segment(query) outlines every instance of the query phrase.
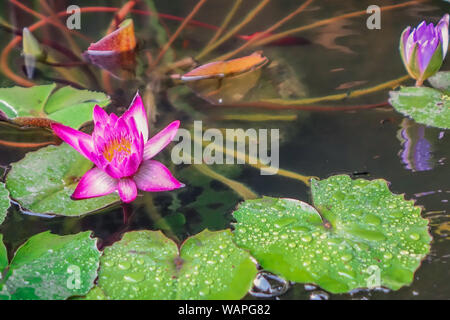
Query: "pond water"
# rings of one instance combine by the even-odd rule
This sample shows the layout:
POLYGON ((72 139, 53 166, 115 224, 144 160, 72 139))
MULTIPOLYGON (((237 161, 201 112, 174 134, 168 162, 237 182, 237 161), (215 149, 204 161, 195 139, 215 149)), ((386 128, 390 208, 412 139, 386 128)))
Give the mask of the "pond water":
MULTIPOLYGON (((236 56, 242 56, 261 49, 272 63, 260 69, 260 76, 242 99, 248 104, 236 107, 235 102, 212 104, 195 87, 196 92, 185 86, 176 86, 156 71, 147 73, 148 56, 157 57, 160 44, 156 38, 166 32, 173 34, 181 22, 165 18, 160 19, 159 34, 149 24, 147 15, 132 12, 138 43, 136 79, 121 80, 103 75, 99 67, 89 66, 94 82, 77 68, 67 68, 72 81, 90 89, 108 92, 113 100, 107 111, 121 112, 126 108, 137 90, 156 101, 157 117, 151 129, 151 136, 173 120, 180 119, 183 128, 190 128, 195 120, 201 120, 206 128, 278 128, 280 132, 279 166, 283 169, 309 176, 324 178, 341 173, 369 179, 382 178, 388 180, 392 191, 423 206, 422 216, 429 219, 433 239, 430 252, 416 273, 414 283, 397 291, 381 290, 359 290, 350 294, 330 295, 317 288, 302 284, 294 284, 279 299, 305 299, 318 298, 343 299, 415 299, 448 299, 450 295, 450 219, 448 214, 450 138, 448 131, 424 126, 407 119, 388 106, 358 110, 358 106, 386 103, 389 89, 353 98, 315 102, 316 110, 299 110, 259 108, 251 102, 275 98, 294 99, 342 94, 358 89, 369 88, 406 75, 398 51, 399 36, 404 28, 424 20, 436 22, 450 9, 449 2, 442 1, 426 1, 381 13, 381 29, 369 30, 366 25, 367 14, 333 22, 295 34, 287 43, 248 48, 236 56), (356 106, 351 110, 342 110, 342 106, 356 106)), ((161 229, 179 242, 204 229, 217 230, 232 227, 232 211, 241 200, 229 187, 211 178, 205 179, 188 165, 171 166, 172 173, 188 185, 183 189, 168 193, 144 194, 124 210, 119 206, 80 218, 48 218, 23 213, 14 205, 0 229, 10 253, 32 235, 47 230, 60 234, 69 234, 91 229, 104 246, 118 240, 125 231, 148 229, 161 229), (183 181, 183 175, 192 179, 183 181)), ((214 165, 214 170, 244 184, 259 195, 293 198, 310 203, 309 187, 300 181, 279 175, 261 175, 259 170, 247 165, 214 165)), ((344 1, 316 0, 303 11, 280 28, 286 30, 355 11, 364 10, 375 1, 348 0, 344 1)), ((162 63, 197 56, 215 33, 214 29, 198 24, 189 24, 175 41, 162 63)), ((301 2, 290 0, 270 1, 258 15, 237 33, 248 35, 265 29, 297 8, 301 2)), ((114 15, 110 12, 82 13, 81 33, 96 41, 103 36, 114 15)), ((221 24, 232 3, 216 0, 209 0, 195 16, 194 20, 213 26, 221 24)), ((35 129, 20 130, 6 124, 0 124, 1 140, 31 142, 48 141, 50 136, 46 131, 35 129)), ((0 4, 1 17, 20 30, 36 22, 36 18, 6 1, 0 4)), ((198 1, 192 0, 154 1, 159 13, 186 17, 198 1)), ((35 148, 0 146, 0 164, 6 168, 35 148)), ((60 68, 38 65, 33 82, 42 84, 64 78, 60 68)), ((200 59, 201 63, 214 59, 242 45, 244 40, 234 37, 200 59)), ((63 34, 47 25, 35 33, 39 39, 48 39, 68 46, 63 34)), ((24 79, 23 60, 19 46, 10 52, 10 68, 24 79)), ((230 25, 236 25, 260 1, 246 0, 239 8, 230 25)), ((0 45, 3 49, 12 38, 11 32, 1 29, 0 45)), ((95 1, 96 6, 120 7, 124 1, 95 1)), ((0 73, 0 87, 14 86, 15 82, 0 73)), ((36 1, 21 1, 39 12, 45 12, 36 1)), ((230 95, 219 91, 218 98, 228 99, 240 90, 233 88, 230 95)), ((70 2, 58 1, 55 11, 64 11, 70 2)), ((394 5, 399 1, 376 1, 379 6, 394 5)), ((158 159, 168 162, 171 152, 165 151, 158 159)), ((76 38, 83 52, 90 43, 76 38)), ((93 5, 93 1, 76 1, 80 7, 93 5)), ((450 71, 450 63, 448 58, 441 69, 450 71)), ((135 8, 144 10, 146 0, 135 8)), ((246 299, 256 298, 249 294, 246 299)))

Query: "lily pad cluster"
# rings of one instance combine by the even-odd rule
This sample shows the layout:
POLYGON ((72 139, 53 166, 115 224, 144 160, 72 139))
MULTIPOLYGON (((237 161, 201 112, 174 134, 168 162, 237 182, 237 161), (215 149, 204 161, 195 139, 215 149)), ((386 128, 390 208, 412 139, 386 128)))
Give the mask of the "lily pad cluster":
MULTIPOLYGON (((349 176, 339 175, 321 181, 313 180, 311 186, 313 205, 296 200, 267 197, 243 202, 234 213, 236 223, 234 232, 227 230, 213 232, 205 230, 189 238, 180 246, 159 231, 137 231, 126 233, 121 240, 99 252, 89 232, 66 236, 58 236, 45 232, 34 236, 18 249, 10 263, 5 246, 0 244, 0 299, 65 299, 71 297, 86 299, 240 299, 248 292, 257 273, 254 258, 262 268, 292 281, 315 284, 332 293, 343 293, 358 288, 385 287, 395 290, 413 281, 414 273, 429 250, 431 238, 428 232, 428 221, 420 216, 421 209, 399 195, 392 195, 385 180, 352 180, 349 176)), ((103 197, 74 201, 71 196, 81 177, 92 167, 92 163, 67 144, 49 146, 27 154, 24 159, 12 164, 4 183, 0 183, 0 224, 4 220, 12 198, 24 209, 36 213, 66 216, 81 216, 118 203, 119 197, 114 193, 103 197)), ((109 99, 104 95, 66 87, 56 90, 55 84, 27 89, 22 88, 0 89, 0 109, 12 121, 21 117, 44 117, 62 122, 75 128, 92 117, 93 101, 108 103, 109 99), (88 117, 72 119, 66 115, 73 108, 90 110, 88 117)), ((437 88, 404 88, 391 94, 391 102, 419 121, 442 127, 449 127, 448 74, 439 73, 429 81, 437 88)), ((211 185, 213 180, 188 169, 182 171, 198 190, 207 185, 209 191, 197 196, 195 208, 199 208, 201 217, 206 220, 218 211, 226 213, 238 199, 231 191, 215 190, 211 185)), ((173 208, 176 215, 182 202, 173 208)), ((227 225, 229 221, 224 218, 219 223, 227 225)))
POLYGON ((11 299, 18 300, 32 300, 66 299, 72 296, 78 296, 85 295, 91 288, 97 275, 97 271, 99 264, 100 253, 96 246, 96 240, 90 237, 91 232, 83 232, 75 235, 59 236, 46 231, 32 237, 17 250, 12 260, 8 263, 7 250, 2 241, 4 236, 0 235, 0 267, 2 275, 0 279, 0 299, 5 300, 11 299))
POLYGON ((399 112, 414 119, 416 122, 439 128, 450 129, 450 71, 445 72, 439 72, 428 80, 434 88, 426 87, 403 87, 396 91, 391 91, 389 101, 392 106, 399 112))
POLYGON ((428 221, 420 216, 421 208, 414 206, 413 201, 407 201, 400 195, 393 195, 384 180, 369 181, 362 179, 352 180, 349 176, 339 175, 322 181, 312 180, 312 195, 314 206, 297 200, 270 198, 244 201, 234 213, 237 222, 235 230, 235 240, 238 246, 249 250, 264 269, 280 275, 291 281, 316 284, 331 293, 343 293, 357 288, 382 286, 395 290, 412 282, 415 270, 419 267, 421 261, 429 251, 431 238, 427 227, 428 221))
POLYGON ((87 295, 86 299, 240 299, 247 293, 257 272, 256 267, 248 252, 237 247, 232 240, 232 233, 228 230, 213 232, 206 230, 188 239, 179 247, 160 232, 152 231, 136 231, 127 233, 121 240, 106 248, 102 257, 97 286, 87 295))
MULTIPOLYGON (((385 180, 354 180, 344 175, 337 175, 321 181, 313 180, 311 189, 314 206, 294 199, 265 198, 244 201, 233 214, 237 221, 233 234, 228 230, 213 232, 206 230, 186 240, 180 247, 160 232, 152 231, 137 231, 126 233, 121 240, 106 248, 100 260, 97 284, 83 299, 238 299, 243 297, 249 289, 257 271, 251 256, 266 270, 281 276, 290 281, 315 284, 332 293, 343 293, 358 288, 383 286, 395 290, 412 282, 414 273, 429 250, 431 238, 428 232, 428 221, 420 216, 421 209, 399 195, 392 195, 385 180)), ((32 210, 50 211, 65 202, 66 210, 60 212, 73 214, 92 209, 108 202, 105 197, 97 199, 107 202, 79 204, 68 199, 72 186, 59 184, 75 173, 66 168, 61 168, 54 177, 53 189, 38 188, 49 184, 29 184, 37 179, 30 176, 28 183, 23 174, 32 170, 20 170, 20 163, 13 167, 8 177, 7 184, 13 197, 32 210), (54 198, 47 196, 49 189, 54 198)), ((45 233, 32 238, 15 254, 40 270, 52 262, 47 255, 53 253, 52 246, 65 241, 56 241, 56 236, 45 233)), ((36 298, 57 298, 61 296, 47 296, 36 294, 42 284, 37 285, 34 291, 20 291, 20 285, 29 288, 23 274, 18 271, 10 275, 19 258, 13 258, 2 291, 6 299, 24 296, 36 298)), ((76 159, 77 153, 71 154, 68 146, 50 147, 42 149, 34 154, 47 152, 83 163, 83 159, 76 159)), ((22 161, 38 162, 40 157, 33 158, 22 161)), ((70 294, 63 290, 66 298, 77 294, 70 294)))
POLYGON ((107 106, 110 102, 110 98, 102 92, 97 92, 86 90, 81 90, 68 86, 57 89, 56 84, 52 84, 35 86, 28 88, 18 87, 4 88, 0 88, 0 111, 4 119, 21 124, 24 117, 32 119, 35 118, 42 118, 56 121, 73 128, 78 128, 84 123, 92 120, 93 107, 97 104, 103 107, 107 106))

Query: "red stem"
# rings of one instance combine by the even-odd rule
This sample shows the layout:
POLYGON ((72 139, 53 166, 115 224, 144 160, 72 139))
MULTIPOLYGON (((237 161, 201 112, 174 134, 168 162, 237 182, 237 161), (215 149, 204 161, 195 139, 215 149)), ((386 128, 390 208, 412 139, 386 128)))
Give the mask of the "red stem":
POLYGON ((232 104, 215 105, 214 107, 247 108, 273 109, 271 110, 292 110, 315 111, 347 111, 362 110, 378 108, 385 107, 390 105, 386 100, 385 102, 374 104, 361 105, 353 106, 334 106, 312 105, 282 105, 273 103, 265 102, 248 102, 232 104))

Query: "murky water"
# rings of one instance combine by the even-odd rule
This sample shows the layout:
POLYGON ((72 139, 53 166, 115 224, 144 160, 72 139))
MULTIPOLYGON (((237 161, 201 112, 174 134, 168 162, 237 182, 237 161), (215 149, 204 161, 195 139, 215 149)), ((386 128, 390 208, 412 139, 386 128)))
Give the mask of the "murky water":
MULTIPOLYGON (((294 284, 279 298, 284 299, 382 299, 399 298, 450 299, 450 219, 448 214, 450 138, 447 131, 422 126, 408 120, 388 107, 368 110, 338 111, 322 109, 317 111, 263 109, 212 105, 187 88, 169 87, 155 74, 141 75, 137 79, 122 81, 111 78, 113 104, 107 110, 117 112, 119 106, 126 107, 138 88, 143 93, 150 86, 157 102, 158 115, 153 134, 173 120, 180 118, 184 127, 192 126, 194 120, 202 120, 209 128, 280 128, 280 168, 307 175, 325 178, 339 172, 370 179, 383 178, 389 181, 393 193, 405 193, 406 199, 415 199, 417 204, 423 207, 423 216, 429 219, 433 238, 431 252, 416 273, 414 283, 395 292, 387 290, 359 291, 343 295, 330 295, 312 286, 294 284), (287 116, 277 121, 255 121, 261 114, 287 116), (224 120, 225 115, 235 117, 238 113, 246 119, 230 121, 224 120)), ((415 25, 424 19, 436 22, 450 7, 446 1, 429 1, 412 6, 381 13, 381 30, 369 30, 366 26, 367 15, 343 20, 296 34, 302 40, 292 46, 265 46, 261 48, 273 64, 262 69, 260 78, 244 97, 245 101, 255 101, 283 96, 287 99, 325 96, 373 86, 403 76, 405 72, 398 53, 398 37, 406 25, 415 25)), ((49 229, 62 235, 90 229, 106 245, 118 239, 124 231, 163 228, 166 233, 179 241, 206 228, 217 230, 230 227, 231 212, 240 200, 230 189, 215 180, 201 187, 190 181, 184 181, 188 187, 177 192, 142 195, 129 210, 132 214, 125 219, 121 207, 81 218, 48 218, 25 215, 13 206, 0 229, 10 252, 32 235, 49 229), (206 207, 198 200, 206 191, 213 200, 206 207), (225 202, 219 191, 228 191, 225 202)), ((299 181, 279 176, 262 176, 258 170, 245 165, 230 168, 224 165, 216 170, 230 172, 233 179, 243 183, 260 195, 288 197, 310 202, 309 188, 299 181)), ((346 1, 316 0, 302 13, 284 25, 282 29, 290 29, 349 12, 364 10, 374 1, 346 1)), ((197 55, 215 32, 205 27, 188 26, 173 46, 172 54, 179 58, 197 55)), ((245 35, 263 30, 296 8, 300 1, 271 1, 259 15, 238 33, 245 35)), ((145 69, 146 52, 155 57, 158 51, 155 35, 148 32, 147 16, 136 13, 133 17, 139 42, 138 68, 145 69)), ((112 13, 87 13, 82 15, 82 33, 96 40, 103 35, 112 18, 112 13)), ((223 0, 210 0, 194 18, 210 25, 220 25, 226 11, 223 0)), ((316 104, 336 108, 381 103, 387 101, 387 90, 360 97, 316 104)), ((1 139, 12 141, 46 141, 44 131, 26 130, 26 134, 6 125, 0 125, 1 139)), ((6 3, 1 3, 1 16, 19 29, 35 22, 35 18, 6 3)), ((159 12, 185 17, 197 2, 192 0, 162 1, 155 0, 159 12)), ((20 159, 31 149, 0 146, 0 165, 5 166, 20 159)), ((242 44, 242 40, 233 38, 208 55, 202 62, 217 57, 242 44)), ((36 83, 44 83, 61 76, 47 66, 37 71, 36 83)), ((23 77, 20 49, 11 51, 10 67, 23 77)), ((245 0, 232 24, 237 22, 259 2, 245 0)), ((99 83, 89 88, 106 91, 107 87, 101 80, 99 68, 90 67, 99 83)), ((160 24, 172 34, 180 22, 162 19, 160 24)), ((11 40, 12 34, 0 29, 0 44, 2 48, 11 40)), ((56 40, 60 35, 43 28, 39 36, 56 40)), ((118 7, 121 1, 96 1, 96 5, 118 7)), ((15 84, 0 74, 0 83, 3 88, 15 84)), ((189 169, 186 164, 175 168, 175 174, 189 169)), ((65 10, 65 1, 58 1, 57 11, 65 10)), ((379 1, 380 6, 399 3, 395 1, 379 1)), ((92 1, 78 1, 80 6, 92 5, 92 1)), ((448 57, 442 70, 450 70, 448 57)), ((169 159, 169 152, 165 152, 160 159, 169 159)), ((248 54, 256 49, 252 48, 240 54, 248 54)), ((88 45, 80 40, 82 50, 88 45)))

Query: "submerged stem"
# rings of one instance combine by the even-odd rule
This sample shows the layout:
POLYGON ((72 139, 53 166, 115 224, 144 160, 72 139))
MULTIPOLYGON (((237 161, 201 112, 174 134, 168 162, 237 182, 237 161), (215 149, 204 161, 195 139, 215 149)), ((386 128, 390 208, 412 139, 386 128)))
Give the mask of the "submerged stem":
POLYGON ((222 24, 207 44, 204 49, 205 50, 218 39, 231 21, 231 20, 240 6, 242 2, 242 0, 236 0, 233 6, 230 11, 229 11, 222 24))
MULTIPOLYGON (((239 152, 238 150, 231 150, 227 148, 222 145, 218 145, 214 142, 204 142, 200 140, 194 135, 191 136, 195 144, 196 143, 202 145, 206 144, 210 147, 217 152, 222 152, 227 155, 231 155, 234 159, 244 160, 244 162, 253 167, 259 169, 269 169, 270 167, 261 163, 259 159, 253 157, 247 154, 239 152)), ((305 176, 297 173, 282 169, 278 169, 277 175, 278 175, 290 178, 303 182, 305 185, 310 186, 310 180, 315 177, 311 176, 305 176)))
POLYGON ((253 10, 246 15, 244 19, 221 38, 211 45, 203 49, 194 59, 199 60, 233 36, 238 33, 240 29, 241 29, 250 22, 251 22, 256 15, 268 4, 270 0, 262 0, 253 10))
POLYGON ((217 180, 226 185, 237 193, 243 200, 255 199, 259 196, 243 184, 228 178, 214 171, 206 165, 202 164, 198 165, 194 164, 193 167, 200 172, 212 178, 213 179, 217 180))
POLYGON ((304 105, 311 104, 319 102, 328 101, 335 101, 342 100, 348 98, 353 98, 362 96, 379 91, 390 88, 394 88, 406 80, 410 79, 409 75, 406 75, 399 78, 382 83, 375 86, 363 89, 356 90, 345 93, 331 95, 320 97, 308 98, 291 100, 279 99, 267 99, 260 101, 274 104, 285 105, 304 105))
POLYGON ((169 40, 164 46, 159 53, 157 57, 154 61, 152 65, 152 69, 153 68, 158 64, 172 44, 176 39, 181 32, 203 5, 207 0, 199 0, 195 7, 192 10, 175 32, 170 38, 169 40))
POLYGON ((288 15, 283 18, 264 31, 252 38, 241 46, 233 51, 223 55, 217 58, 217 60, 227 60, 251 45, 266 35, 269 34, 277 29, 297 15, 304 11, 306 8, 313 0, 307 0, 295 10, 288 15))
MULTIPOLYGON (((265 38, 255 42, 252 46, 260 46, 272 42, 299 32, 315 28, 326 25, 331 23, 349 18, 365 15, 368 13, 365 9, 360 11, 354 12, 341 15, 315 22, 311 24, 288 30, 265 38)), ((381 11, 386 11, 406 7, 426 0, 414 0, 394 5, 380 7, 381 11)))

